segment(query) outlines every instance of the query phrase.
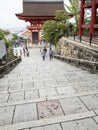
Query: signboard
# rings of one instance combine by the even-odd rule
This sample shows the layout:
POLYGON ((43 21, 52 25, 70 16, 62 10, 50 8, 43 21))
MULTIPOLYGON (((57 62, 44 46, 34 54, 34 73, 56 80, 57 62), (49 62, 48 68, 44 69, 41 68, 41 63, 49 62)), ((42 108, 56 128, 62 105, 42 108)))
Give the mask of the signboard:
POLYGON ((0 43, 0 59, 4 58, 3 57, 6 53, 6 48, 4 40, 1 40, 0 43))

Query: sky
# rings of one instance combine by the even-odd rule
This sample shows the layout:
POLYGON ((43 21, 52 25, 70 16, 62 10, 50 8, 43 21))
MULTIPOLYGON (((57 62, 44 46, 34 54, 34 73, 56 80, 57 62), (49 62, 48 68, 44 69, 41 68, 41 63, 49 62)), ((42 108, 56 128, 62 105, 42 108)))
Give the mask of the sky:
MULTIPOLYGON (((17 30, 22 28, 26 28, 27 24, 28 25, 30 24, 22 20, 20 20, 14 15, 17 13, 22 13, 23 12, 23 8, 22 5, 23 0, 0 0, 0 28, 3 29, 17 29, 17 30)), ((68 0, 65 0, 66 3, 68 3, 68 0)))

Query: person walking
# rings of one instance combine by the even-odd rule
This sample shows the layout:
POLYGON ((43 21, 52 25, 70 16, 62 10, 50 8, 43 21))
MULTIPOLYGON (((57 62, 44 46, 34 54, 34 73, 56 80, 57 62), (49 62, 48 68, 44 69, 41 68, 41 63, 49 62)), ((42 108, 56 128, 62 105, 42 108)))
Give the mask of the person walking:
POLYGON ((49 59, 52 60, 53 58, 53 51, 51 47, 49 50, 49 59))
POLYGON ((24 45, 23 50, 24 58, 26 55, 26 49, 24 45))
POLYGON ((46 56, 47 50, 46 46, 45 45, 42 52, 42 57, 44 61, 46 56))

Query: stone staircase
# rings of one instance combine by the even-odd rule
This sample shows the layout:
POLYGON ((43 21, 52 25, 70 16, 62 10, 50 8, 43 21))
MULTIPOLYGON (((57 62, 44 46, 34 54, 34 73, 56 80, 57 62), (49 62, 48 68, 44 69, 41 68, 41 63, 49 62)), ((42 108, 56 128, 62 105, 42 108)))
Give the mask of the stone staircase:
POLYGON ((0 80, 0 130, 66 130, 64 129, 71 130, 69 129, 76 130, 87 130, 85 129, 93 130, 97 130, 98 128, 98 75, 96 74, 93 75, 88 72, 75 67, 63 62, 54 59, 51 62, 47 57, 45 62, 41 59, 39 48, 35 49, 30 49, 30 57, 23 57, 21 63, 12 71, 7 75, 0 80))

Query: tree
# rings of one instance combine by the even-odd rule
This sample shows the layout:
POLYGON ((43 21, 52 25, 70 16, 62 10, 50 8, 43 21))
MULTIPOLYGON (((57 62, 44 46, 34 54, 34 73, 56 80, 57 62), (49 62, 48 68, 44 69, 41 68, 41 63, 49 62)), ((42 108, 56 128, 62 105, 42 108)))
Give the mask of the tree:
POLYGON ((5 41, 6 46, 8 49, 8 47, 13 45, 14 44, 16 39, 18 39, 17 35, 15 34, 13 34, 13 38, 9 41, 5 39, 7 38, 4 38, 11 33, 9 31, 0 29, 0 40, 4 39, 5 41))
POLYGON ((67 13, 63 10, 57 10, 55 14, 55 19, 61 22, 61 23, 65 23, 66 24, 68 19, 70 18, 69 14, 67 13))
POLYGON ((67 20, 69 17, 68 13, 67 15, 66 12, 62 10, 57 10, 59 11, 56 11, 55 17, 56 21, 54 20, 49 20, 44 23, 43 27, 43 31, 44 37, 47 42, 51 42, 50 43, 55 45, 56 46, 58 41, 61 37, 65 35, 65 31, 66 33, 68 29, 68 25, 67 27, 68 23, 67 20))
POLYGON ((49 20, 45 22, 43 26, 43 31, 44 39, 48 42, 56 46, 59 39, 63 36, 64 36, 66 27, 64 24, 62 24, 59 22, 53 20, 49 20))
POLYGON ((4 39, 5 35, 3 30, 1 28, 0 30, 0 40, 4 39))
POLYGON ((4 39, 5 37, 6 36, 11 33, 9 31, 0 29, 0 40, 4 39))
POLYGON ((80 7, 79 0, 69 0, 70 5, 66 5, 65 3, 65 6, 72 15, 73 15, 75 19, 75 23, 76 33, 78 31, 79 21, 80 11, 80 7))
POLYGON ((44 37, 46 41, 51 43, 55 45, 56 44, 55 41, 55 30, 57 29, 57 25, 56 21, 52 20, 49 20, 45 22, 43 26, 43 31, 44 37))

